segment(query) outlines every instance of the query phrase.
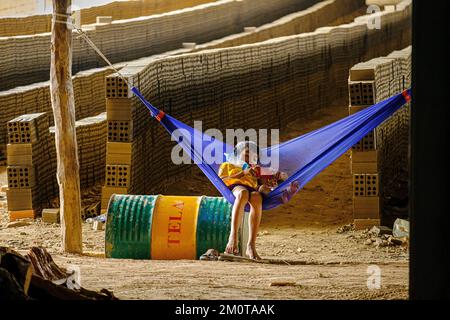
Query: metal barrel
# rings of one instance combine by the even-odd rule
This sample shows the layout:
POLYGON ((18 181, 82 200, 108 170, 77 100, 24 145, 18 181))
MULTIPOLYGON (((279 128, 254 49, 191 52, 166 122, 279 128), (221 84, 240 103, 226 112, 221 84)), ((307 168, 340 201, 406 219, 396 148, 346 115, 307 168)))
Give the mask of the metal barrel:
MULTIPOLYGON (((113 195, 108 205, 105 238, 105 256, 110 258, 171 260, 184 259, 197 259, 209 249, 213 248, 222 253, 225 249, 231 227, 231 218, 232 206, 223 197, 200 197, 147 195, 113 195)), ((245 247, 248 237, 247 227, 248 228, 247 215, 244 215, 244 222, 239 233, 239 245, 241 252, 245 252, 245 247)))
POLYGON ((107 216, 105 235, 105 253, 106 257, 128 258, 139 259, 151 259, 150 250, 153 214, 155 206, 158 196, 112 195, 109 202, 107 216))
POLYGON ((223 198, 202 197, 197 222, 197 232, 196 236, 197 258, 206 251, 211 248, 217 249, 220 253, 225 250, 231 227, 231 206, 229 202, 223 198))

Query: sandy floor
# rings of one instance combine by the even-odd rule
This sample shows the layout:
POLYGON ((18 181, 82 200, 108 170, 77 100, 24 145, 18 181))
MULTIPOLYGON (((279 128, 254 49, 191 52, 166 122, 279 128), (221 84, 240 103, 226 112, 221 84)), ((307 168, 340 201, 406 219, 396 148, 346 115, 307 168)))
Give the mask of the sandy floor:
MULTIPOLYGON (((107 288, 123 299, 406 299, 408 294, 408 251, 399 247, 376 248, 365 244, 364 232, 337 233, 338 227, 352 222, 351 203, 352 192, 349 154, 345 154, 311 182, 289 203, 277 209, 264 213, 258 244, 259 252, 263 257, 301 260, 312 263, 299 266, 285 266, 248 263, 185 261, 147 261, 117 260, 65 254, 61 253, 58 225, 48 225, 39 221, 19 228, 6 228, 8 221, 5 196, 0 193, 0 245, 26 251, 32 245, 43 245, 53 254, 56 261, 63 266, 74 263, 80 267, 83 287, 94 289, 107 288), (378 265, 381 271, 381 290, 368 290, 367 283, 369 275, 367 271, 370 265, 378 265), (275 287, 269 285, 275 281, 295 282, 295 286, 275 287), (313 262, 322 262, 315 266, 313 262)), ((347 107, 340 105, 315 114, 312 119, 292 122, 282 135, 285 140, 322 126, 346 115, 347 107)), ((182 182, 187 188, 180 189, 180 183, 169 188, 168 194, 216 195, 214 187, 195 169, 192 177, 182 182)), ((104 232, 90 230, 88 224, 83 225, 84 251, 89 252, 103 252, 104 232)), ((5 168, 0 167, 0 183, 5 184, 5 168)))

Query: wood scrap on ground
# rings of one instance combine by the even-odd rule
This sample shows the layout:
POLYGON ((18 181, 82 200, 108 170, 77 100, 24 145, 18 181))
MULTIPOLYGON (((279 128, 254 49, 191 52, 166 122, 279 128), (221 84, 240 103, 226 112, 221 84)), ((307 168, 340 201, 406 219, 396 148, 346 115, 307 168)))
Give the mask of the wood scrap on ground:
POLYGON ((296 265, 344 265, 358 264, 351 262, 322 262, 314 261, 298 260, 276 259, 262 259, 258 260, 240 256, 223 253, 221 253, 218 261, 240 262, 244 262, 264 264, 287 265, 285 266, 296 265))
POLYGON ((293 286, 297 286, 297 283, 295 282, 290 282, 279 281, 275 282, 271 282, 270 285, 272 287, 280 287, 293 286))
POLYGON ((265 264, 269 264, 288 265, 303 265, 314 264, 314 262, 310 262, 299 260, 294 260, 272 259, 262 259, 258 260, 240 256, 221 253, 218 261, 246 262, 265 264))
POLYGON ((85 289, 79 286, 69 286, 72 274, 65 269, 58 266, 53 260, 50 254, 43 247, 32 247, 25 257, 6 247, 0 247, 0 300, 103 300, 118 300, 110 291, 103 289, 98 292, 85 289))

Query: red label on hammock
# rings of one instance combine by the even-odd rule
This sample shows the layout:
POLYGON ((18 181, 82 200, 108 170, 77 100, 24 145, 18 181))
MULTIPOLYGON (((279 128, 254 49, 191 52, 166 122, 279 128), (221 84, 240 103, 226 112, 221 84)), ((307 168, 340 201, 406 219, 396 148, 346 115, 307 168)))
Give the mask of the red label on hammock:
POLYGON ((165 115, 166 114, 162 111, 158 112, 160 113, 155 117, 158 121, 161 121, 162 119, 165 115))
POLYGON ((406 102, 410 102, 411 101, 411 97, 408 92, 407 90, 406 90, 402 92, 402 94, 404 97, 406 101, 406 102))

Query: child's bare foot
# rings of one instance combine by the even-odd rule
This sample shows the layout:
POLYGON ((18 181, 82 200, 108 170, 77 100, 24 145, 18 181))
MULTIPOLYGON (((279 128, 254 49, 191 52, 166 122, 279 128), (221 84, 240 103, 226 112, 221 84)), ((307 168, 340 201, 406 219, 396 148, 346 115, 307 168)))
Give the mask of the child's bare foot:
POLYGON ((225 253, 230 254, 236 255, 239 254, 238 244, 235 238, 230 238, 226 247, 225 252, 225 253))
POLYGON ((288 189, 284 191, 282 195, 282 199, 283 203, 287 203, 292 197, 299 189, 299 183, 296 181, 295 181, 291 183, 288 189))
POLYGON ((247 246, 246 254, 250 259, 257 260, 261 260, 261 258, 258 254, 255 247, 256 246, 250 245, 247 246))

